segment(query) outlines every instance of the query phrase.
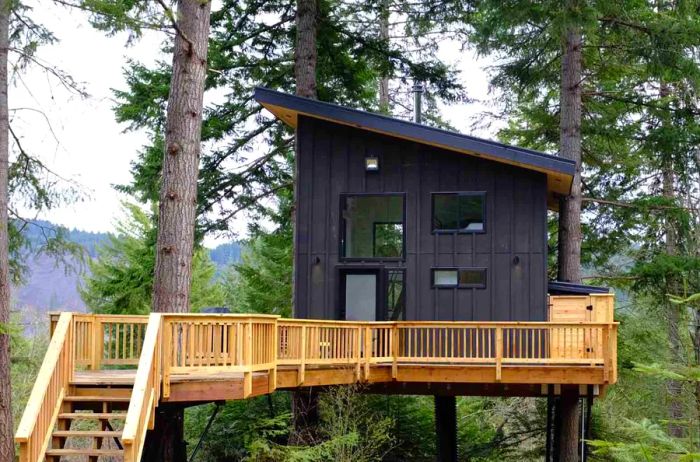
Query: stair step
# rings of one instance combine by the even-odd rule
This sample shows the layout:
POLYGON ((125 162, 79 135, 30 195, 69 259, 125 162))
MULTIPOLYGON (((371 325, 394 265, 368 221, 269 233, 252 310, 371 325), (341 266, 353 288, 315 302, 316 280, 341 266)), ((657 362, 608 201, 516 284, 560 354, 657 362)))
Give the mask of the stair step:
POLYGON ((58 416, 59 419, 94 419, 102 420, 109 419, 118 419, 125 420, 126 416, 126 412, 119 412, 117 413, 60 413, 58 416))
POLYGON ((75 402, 128 402, 130 401, 130 397, 118 396, 69 396, 64 398, 64 401, 75 402))
POLYGON ((84 448, 74 448, 70 449, 46 449, 46 457, 55 456, 53 457, 68 456, 78 456, 83 455, 101 457, 123 457, 124 454, 122 450, 116 450, 84 448))
POLYGON ((108 431, 90 430, 86 431, 76 430, 57 430, 53 432, 52 436, 57 437, 62 437, 66 438, 71 437, 98 437, 117 438, 121 438, 123 432, 119 431, 108 431))

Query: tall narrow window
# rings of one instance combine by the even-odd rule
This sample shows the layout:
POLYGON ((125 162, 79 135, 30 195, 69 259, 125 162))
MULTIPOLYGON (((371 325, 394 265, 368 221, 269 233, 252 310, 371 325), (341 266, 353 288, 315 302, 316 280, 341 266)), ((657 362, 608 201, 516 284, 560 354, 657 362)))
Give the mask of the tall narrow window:
POLYGON ((386 320, 390 321, 405 320, 405 282, 404 284, 405 273, 405 269, 388 269, 386 272, 386 320))
POLYGON ((432 228, 434 232, 453 233, 480 233, 485 231, 485 192, 457 192, 455 193, 434 193, 432 197, 432 204, 433 208, 432 219, 432 228))
POLYGON ((341 215, 342 219, 341 255, 343 259, 370 260, 396 260, 404 258, 405 229, 404 204, 404 194, 379 194, 375 195, 343 195, 341 215))

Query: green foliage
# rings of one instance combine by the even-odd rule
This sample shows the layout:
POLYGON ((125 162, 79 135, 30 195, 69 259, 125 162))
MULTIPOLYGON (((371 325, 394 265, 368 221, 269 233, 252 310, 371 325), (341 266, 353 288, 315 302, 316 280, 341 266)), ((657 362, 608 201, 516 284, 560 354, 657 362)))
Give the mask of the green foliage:
MULTIPOLYGON (((95 312, 113 314, 147 314, 150 310, 155 256, 156 228, 153 222, 153 216, 134 204, 123 204, 128 217, 117 224, 117 234, 110 237, 109 242, 99 248, 97 258, 89 262, 90 275, 85 277, 84 287, 80 288, 80 294, 87 306, 95 312)), ((190 298, 191 306, 194 311, 207 306, 221 306, 223 302, 223 290, 214 280, 216 268, 209 258, 205 249, 197 248, 193 260, 192 284, 190 298)))
POLYGON ((261 439, 251 446, 251 455, 249 460, 259 462, 275 461, 306 462, 334 461, 341 462, 368 462, 381 460, 395 443, 391 430, 394 424, 392 420, 376 412, 370 405, 370 401, 354 386, 341 386, 328 389, 322 396, 319 404, 321 441, 312 442, 309 446, 298 447, 271 443, 265 439, 261 439))
POLYGON ((594 440, 589 442, 597 459, 624 462, 671 460, 682 462, 695 461, 700 460, 700 453, 692 451, 681 440, 672 438, 660 425, 647 419, 643 419, 638 422, 627 420, 620 430, 621 439, 617 441, 610 441, 594 440))
POLYGON ((261 313, 278 314, 287 317, 291 316, 291 309, 292 289, 291 285, 292 243, 291 231, 287 228, 268 234, 259 234, 250 241, 243 252, 241 262, 233 265, 227 270, 224 285, 226 303, 234 312, 249 313, 261 313))
MULTIPOLYGON (((225 402, 206 436, 196 461, 215 460, 244 460, 263 441, 271 443, 282 443, 286 441, 290 430, 290 402, 288 393, 278 392, 268 396, 239 401, 225 402)), ((194 447, 206 424, 215 405, 205 405, 188 409, 186 413, 186 433, 190 447, 194 447)))

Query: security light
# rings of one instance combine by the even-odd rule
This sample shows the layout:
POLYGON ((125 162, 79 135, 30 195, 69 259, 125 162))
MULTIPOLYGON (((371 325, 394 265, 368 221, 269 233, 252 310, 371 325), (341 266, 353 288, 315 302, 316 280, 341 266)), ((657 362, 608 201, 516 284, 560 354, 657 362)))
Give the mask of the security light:
POLYGON ((372 156, 370 156, 365 158, 365 163, 366 171, 371 172, 378 171, 379 169, 379 161, 378 157, 372 156))

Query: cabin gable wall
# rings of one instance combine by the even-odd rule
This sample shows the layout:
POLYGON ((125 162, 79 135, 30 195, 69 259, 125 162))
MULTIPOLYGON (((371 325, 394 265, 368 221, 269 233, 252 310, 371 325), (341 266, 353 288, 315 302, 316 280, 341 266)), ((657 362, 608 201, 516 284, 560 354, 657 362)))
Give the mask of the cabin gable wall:
POLYGON ((380 263, 385 267, 405 268, 406 320, 516 320, 545 321, 547 312, 546 301, 546 178, 544 174, 419 144, 307 117, 300 117, 297 132, 297 202, 295 248, 295 317, 304 318, 338 319, 340 296, 339 267, 377 267, 377 262, 347 263, 340 260, 341 194, 346 193, 406 193, 406 222, 405 261, 380 263), (436 234, 432 232, 432 211, 431 192, 486 191, 486 232, 475 234, 436 234), (437 267, 487 267, 486 288, 432 288, 431 269, 437 267), (365 172, 365 156, 379 157, 379 172, 365 172))

